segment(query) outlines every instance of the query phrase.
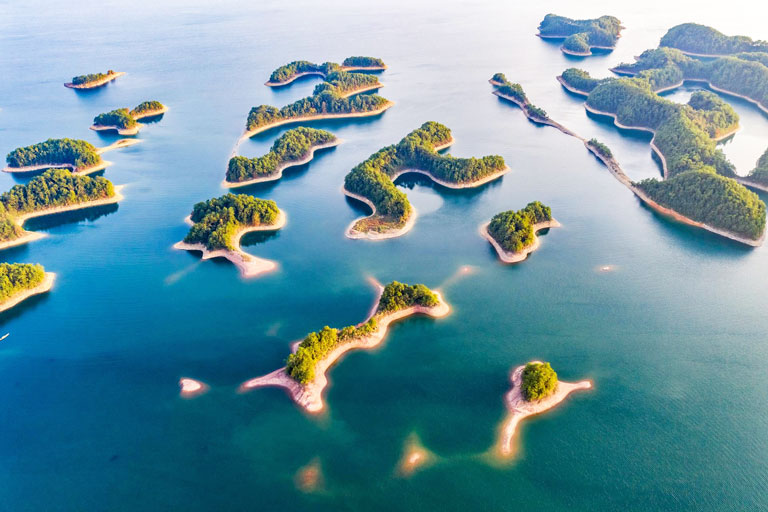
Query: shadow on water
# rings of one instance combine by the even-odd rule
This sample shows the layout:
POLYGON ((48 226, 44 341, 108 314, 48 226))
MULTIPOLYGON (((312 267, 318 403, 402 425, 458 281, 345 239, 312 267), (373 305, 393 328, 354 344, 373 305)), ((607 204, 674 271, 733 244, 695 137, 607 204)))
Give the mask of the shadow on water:
MULTIPOLYGON (((41 305, 49 299, 49 295, 53 290, 50 292, 34 295, 26 299, 10 309, 0 313, 0 326, 22 315, 28 311, 41 305)), ((4 341, 0 343, 0 350, 2 350, 3 346, 4 341)), ((1 336, 7 333, 0 331, 0 336, 1 336)), ((54 283, 54 290, 56 286, 54 283)))
POLYGON ((272 231, 256 231, 247 233, 243 235, 240 241, 241 247, 252 246, 261 244, 270 240, 278 238, 280 235, 280 230, 276 230, 272 231))
POLYGON ((58 213, 30 219, 24 223, 24 229, 32 231, 37 231, 51 229, 60 226, 85 221, 92 222, 104 216, 110 215, 116 212, 120 206, 116 203, 113 204, 103 205, 71 211, 58 213))
POLYGON ((255 142, 263 142, 267 140, 273 140, 286 131, 299 126, 311 126, 312 128, 321 129, 333 132, 336 129, 349 126, 354 127, 362 127, 376 122, 387 114, 388 110, 376 115, 367 117, 342 118, 332 119, 305 120, 283 125, 275 126, 250 137, 249 140, 255 142))
POLYGON ((142 124, 152 124, 160 122, 163 118, 165 114, 166 113, 161 113, 154 115, 145 117, 140 119, 139 122, 142 124))
POLYGON ((438 192, 445 198, 457 197, 466 198, 473 198, 482 194, 487 190, 500 186, 503 176, 477 187, 458 189, 449 188, 434 182, 428 177, 422 174, 414 172, 407 172, 398 177, 395 181, 395 185, 411 190, 417 185, 430 188, 438 192))

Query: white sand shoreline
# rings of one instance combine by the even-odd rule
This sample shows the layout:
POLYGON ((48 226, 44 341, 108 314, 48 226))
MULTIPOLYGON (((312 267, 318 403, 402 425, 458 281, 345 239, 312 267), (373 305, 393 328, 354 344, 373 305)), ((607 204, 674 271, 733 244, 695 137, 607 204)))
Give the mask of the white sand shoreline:
MULTIPOLYGON (((90 126, 90 129, 96 131, 116 131, 119 135, 128 136, 138 134, 141 129, 145 125, 137 122, 135 126, 128 128, 121 128, 115 125, 104 125, 94 124, 90 126)), ((162 108, 144 112, 136 115, 130 115, 136 121, 144 118, 162 115, 168 111, 168 107, 164 106, 162 108)), ((122 147, 130 144, 124 144, 122 147)))
POLYGON ((357 218, 351 222, 345 231, 345 237, 357 240, 370 240, 375 241, 395 238, 403 235, 410 231, 415 223, 418 213, 415 207, 411 206, 411 213, 406 222, 402 227, 381 232, 363 232, 355 230, 354 227, 358 222, 364 219, 374 217, 377 211, 375 205, 367 198, 361 195, 355 194, 349 191, 342 185, 342 193, 347 196, 362 202, 366 204, 372 211, 371 215, 357 218))
MULTIPOLYGON (((236 232, 231 241, 236 250, 219 249, 211 251, 202 243, 191 244, 180 241, 173 245, 173 249, 189 251, 198 251, 202 253, 202 260, 220 257, 224 258, 233 263, 240 271, 243 278, 252 278, 262 274, 276 270, 279 265, 274 261, 257 257, 243 251, 240 245, 240 240, 246 233, 258 231, 277 231, 286 225, 287 217, 281 209, 275 224, 244 227, 236 232)), ((191 217, 185 217, 185 223, 192 225, 191 217)))
POLYGON ((537 250, 540 246, 540 241, 537 233, 542 230, 558 227, 562 225, 554 218, 549 221, 538 222, 533 225, 534 235, 534 242, 529 246, 524 248, 520 251, 516 252, 511 252, 504 250, 488 231, 490 221, 481 225, 479 229, 481 236, 490 242, 496 251, 498 256, 501 261, 508 264, 521 262, 527 259, 528 255, 537 250))
MULTIPOLYGON (((306 72, 296 73, 284 81, 280 82, 273 82, 269 80, 263 84, 266 86, 271 87, 280 87, 285 86, 304 76, 320 76, 324 78, 328 75, 321 71, 308 71, 306 72)), ((365 71, 383 71, 387 69, 387 65, 383 66, 340 66, 341 70, 346 72, 365 71)))
POLYGON ((90 89, 100 87, 117 78, 120 76, 125 75, 125 72, 115 72, 99 80, 93 82, 89 82, 82 84, 77 85, 73 83, 64 83, 65 87, 73 89, 90 89))
MULTIPOLYGON (((67 168, 71 170, 74 175, 87 175, 104 169, 113 163, 102 159, 97 163, 91 166, 79 168, 73 164, 67 163, 50 163, 16 167, 8 166, 2 168, 2 172, 13 173, 29 173, 49 169, 67 168)), ((96 149, 96 153, 99 155, 112 150, 130 146, 140 143, 141 139, 121 139, 107 146, 96 149)))
POLYGON ((51 290, 55 282, 56 274, 52 272, 45 272, 43 280, 39 285, 31 289, 23 290, 10 297, 4 302, 0 304, 0 312, 7 311, 25 300, 35 295, 45 293, 51 290))

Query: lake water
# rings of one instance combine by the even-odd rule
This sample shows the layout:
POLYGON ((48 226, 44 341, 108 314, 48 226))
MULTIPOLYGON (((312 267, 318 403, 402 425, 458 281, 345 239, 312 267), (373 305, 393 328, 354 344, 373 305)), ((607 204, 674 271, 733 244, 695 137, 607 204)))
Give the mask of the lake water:
MULTIPOLYGON (((586 115, 580 99, 564 92, 554 77, 572 65, 606 77, 610 67, 656 45, 667 27, 692 20, 767 40, 764 18, 753 1, 710 6, 693 1, 626 3, 396 2, 130 2, 0 2, 0 154, 52 137, 82 138, 103 146, 119 138, 87 129, 97 113, 155 98, 171 108, 161 121, 144 127, 137 146, 108 153, 107 179, 126 186, 120 206, 35 221, 48 238, 1 254, 3 261, 38 262, 59 275, 53 291, 1 315, 0 382, 0 511, 141 510, 414 510, 768 510, 768 340, 766 248, 750 249, 662 218, 641 205, 575 138, 529 123, 517 108, 492 96, 488 78, 497 71, 522 84, 532 101, 579 134, 608 143, 631 178, 660 176, 645 135, 624 132, 586 115), (284 105, 310 93, 318 79, 306 79, 276 91, 262 85, 274 67, 295 59, 340 61, 348 55, 378 55, 388 64, 381 94, 397 104, 378 119, 314 123, 346 140, 277 182, 242 190, 275 201, 288 215, 288 225, 277 234, 246 236, 247 252, 280 262, 278 272, 244 281, 233 265, 170 249, 188 231, 183 221, 195 202, 221 195, 226 162, 252 105, 284 105), (339 192, 344 176, 353 166, 431 119, 454 130, 454 156, 502 155, 513 170, 501 179, 476 190, 450 191, 406 175, 398 182, 420 213, 414 229, 402 238, 377 243, 345 239, 344 228, 366 211, 339 192), (324 415, 308 417, 279 388, 236 394, 239 383, 281 367, 291 342, 325 325, 342 326, 362 321, 373 301, 369 278, 423 283, 441 290, 454 312, 444 319, 411 318, 394 326, 380 350, 352 353, 331 370, 324 415), (595 388, 522 425, 516 457, 504 465, 485 457, 502 419, 510 369, 534 358, 550 361, 563 380, 593 379, 595 388), (520 208, 534 199, 548 204, 563 226, 543 236, 541 249, 520 265, 503 266, 476 227, 499 211, 520 208), (533 34, 548 11, 579 18, 615 14, 627 26, 615 52, 587 59, 571 59, 533 34), (414 436, 435 455, 435 464, 405 479, 395 471, 404 446, 414 436), (74 75, 109 68, 128 73, 95 93, 78 93, 61 86, 74 75), (295 472, 318 460, 325 484, 314 494, 297 490, 295 472), (179 377, 201 379, 211 391, 190 401, 178 397, 179 377)), ((733 101, 744 128, 722 146, 742 174, 748 172, 768 145, 768 118, 746 102, 733 101)), ((246 157, 264 154, 283 128, 256 136, 240 148, 246 157)), ((3 173, 0 191, 21 181, 3 173)), ((667 96, 686 102, 690 89, 667 96)))

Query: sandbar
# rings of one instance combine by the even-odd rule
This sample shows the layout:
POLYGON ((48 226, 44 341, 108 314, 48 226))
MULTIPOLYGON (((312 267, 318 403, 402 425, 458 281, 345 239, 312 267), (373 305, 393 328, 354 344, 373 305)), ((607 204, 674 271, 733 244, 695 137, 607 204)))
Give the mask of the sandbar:
POLYGON ((126 72, 117 72, 110 74, 103 78, 95 81, 77 85, 73 83, 65 83, 64 86, 68 88, 75 89, 90 89, 99 87, 104 85, 120 76, 124 75, 126 72))
POLYGON ((51 272, 45 272, 43 280, 40 284, 33 288, 20 291, 7 299, 7 300, 0 304, 0 312, 10 309, 25 300, 35 295, 41 294, 50 291, 53 286, 55 280, 56 274, 51 272))
POLYGON ((181 378, 179 381, 180 392, 180 396, 184 398, 191 398, 197 396, 206 392, 209 388, 209 386, 202 382, 194 379, 188 378, 181 378))
POLYGON ((544 229, 548 229, 562 226, 555 218, 550 220, 533 224, 534 240, 532 244, 517 252, 510 252, 503 249, 499 244, 491 235, 488 230, 490 222, 485 223, 480 226, 480 232, 481 236, 490 242, 496 251, 502 262, 507 263, 517 263, 525 260, 529 254, 537 250, 540 246, 540 241, 536 233, 544 229))

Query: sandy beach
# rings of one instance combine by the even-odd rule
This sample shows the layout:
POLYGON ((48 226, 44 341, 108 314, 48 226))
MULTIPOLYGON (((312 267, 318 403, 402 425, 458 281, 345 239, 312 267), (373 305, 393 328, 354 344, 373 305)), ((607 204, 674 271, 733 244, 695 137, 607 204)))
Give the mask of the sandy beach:
MULTIPOLYGON (((558 405, 570 394, 575 391, 593 388, 592 382, 588 380, 572 383, 559 381, 556 391, 548 397, 536 402, 529 402, 524 399, 522 393, 522 375, 525 365, 515 367, 510 376, 512 388, 505 396, 505 404, 509 414, 501 426, 498 443, 498 453, 503 457, 510 457, 513 453, 513 441, 519 423, 525 418, 542 413, 558 405)), ((531 361, 531 363, 540 363, 540 361, 531 361)))
POLYGON ((90 126, 90 129, 96 131, 116 131, 120 135, 126 136, 138 134, 142 125, 141 123, 137 123, 136 125, 130 128, 120 128, 115 125, 99 125, 95 124, 90 126))
POLYGON ((64 86, 68 88, 75 89, 90 89, 100 87, 115 79, 120 76, 124 75, 126 72, 116 72, 106 76, 100 80, 78 85, 71 83, 65 83, 64 86))
POLYGON ((162 108, 143 112, 139 114, 132 116, 134 120, 139 120, 145 118, 158 116, 167 112, 168 111, 168 107, 164 105, 162 108))
POLYGON ((415 306, 378 317, 378 329, 369 336, 352 340, 336 346, 325 358, 317 363, 315 370, 315 379, 303 386, 288 375, 285 367, 279 369, 264 376, 245 381, 238 389, 243 392, 262 387, 281 387, 287 390, 289 394, 296 403, 310 413, 317 413, 323 410, 324 406, 322 394, 328 382, 326 375, 327 370, 337 362, 346 352, 356 349, 370 349, 379 345, 385 338, 389 324, 412 315, 421 314, 437 318, 446 316, 451 310, 438 292, 434 292, 438 295, 439 302, 435 307, 429 307, 415 306))
POLYGON ((495 239, 491 235, 488 230, 489 222, 482 224, 479 229, 481 236, 490 242, 496 251, 502 262, 511 264, 520 262, 525 260, 529 254, 537 250, 540 246, 540 242, 539 237, 535 234, 544 229, 548 229, 562 226, 554 217, 552 220, 533 224, 534 236, 534 242, 529 246, 524 248, 518 252, 509 252, 503 249, 495 239))
POLYGON ((2 312, 10 309, 27 299, 35 295, 41 294, 50 291, 53 286, 55 280, 56 274, 51 272, 45 272, 43 280, 39 285, 31 289, 21 291, 8 298, 7 300, 0 304, 0 312, 2 312))
MULTIPOLYGON (((202 253, 202 260, 220 257, 227 259, 237 267, 244 278, 252 278, 267 272, 277 270, 278 264, 274 261, 256 257, 243 251, 240 247, 240 240, 246 233, 258 231, 272 231, 280 229, 286 224, 287 218, 282 209, 275 224, 244 227, 235 234, 232 241, 235 250, 220 249, 211 251, 202 243, 189 244, 182 241, 171 246, 176 250, 197 251, 202 253)), ((193 225, 189 216, 185 220, 186 224, 193 225)))
POLYGON ((418 215, 417 210, 411 205, 411 213, 406 222, 402 227, 388 230, 383 232, 361 232, 354 229, 354 226, 363 219, 372 217, 376 215, 376 207, 370 200, 363 196, 350 192, 342 185, 342 190, 343 194, 366 204, 373 211, 369 216, 358 218, 352 221, 345 231, 345 236, 351 239, 382 240, 399 237, 407 233, 413 226, 418 215))
POLYGON ((225 179, 220 185, 224 188, 237 188, 259 183, 274 181, 281 179, 285 169, 306 164, 312 160, 316 151, 337 146, 343 142, 343 139, 337 138, 329 143, 312 146, 308 152, 299 160, 287 161, 279 165, 273 173, 268 175, 239 182, 230 182, 225 179))
POLYGON ((180 396, 183 398, 191 398, 207 392, 209 388, 209 386, 202 382, 194 379, 184 377, 179 379, 180 396))

